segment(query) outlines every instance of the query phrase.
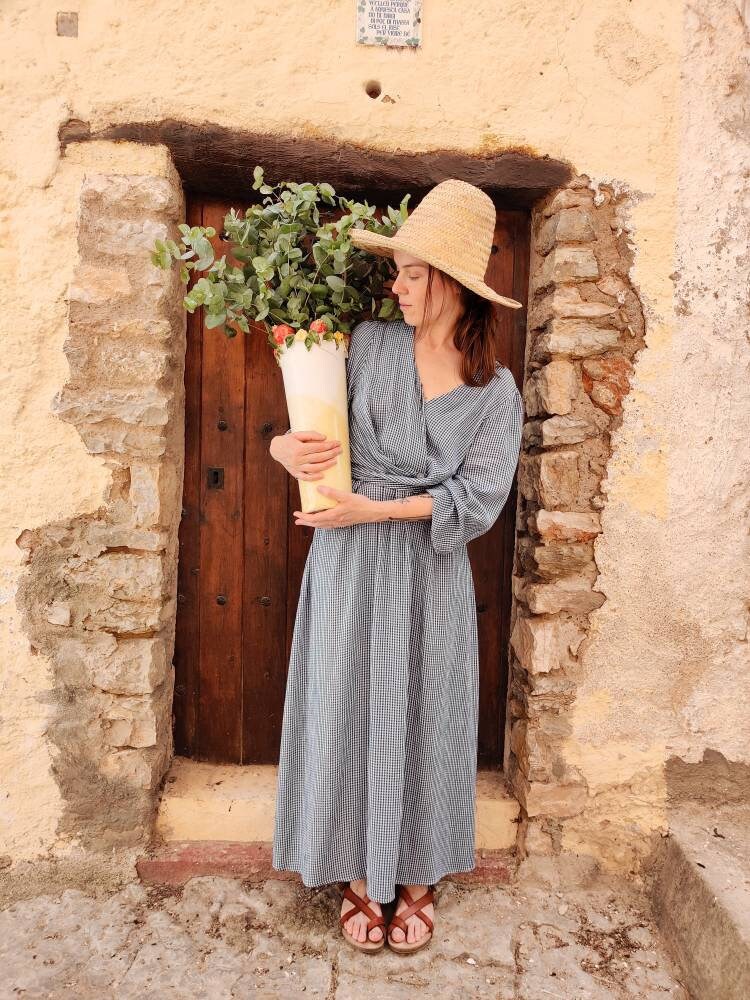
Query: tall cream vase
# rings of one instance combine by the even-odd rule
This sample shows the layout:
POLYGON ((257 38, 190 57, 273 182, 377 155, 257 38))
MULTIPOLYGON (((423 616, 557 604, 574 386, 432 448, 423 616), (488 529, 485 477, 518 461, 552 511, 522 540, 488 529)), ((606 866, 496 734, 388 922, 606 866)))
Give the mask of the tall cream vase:
POLYGON ((312 343, 308 349, 303 340, 296 339, 290 346, 282 349, 278 361, 282 372, 291 431, 313 430, 324 434, 327 439, 341 441, 342 449, 335 464, 324 470, 322 478, 308 481, 298 480, 302 512, 307 513, 336 507, 337 501, 318 492, 317 487, 322 484, 351 493, 352 488, 346 371, 347 343, 321 340, 320 344, 312 343))

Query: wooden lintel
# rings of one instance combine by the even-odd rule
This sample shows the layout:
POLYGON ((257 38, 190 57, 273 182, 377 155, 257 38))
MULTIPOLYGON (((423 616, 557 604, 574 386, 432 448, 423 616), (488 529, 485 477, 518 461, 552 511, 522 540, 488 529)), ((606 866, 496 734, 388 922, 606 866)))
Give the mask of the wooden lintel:
POLYGON ((333 185, 338 195, 368 199, 371 204, 395 203, 408 191, 412 191, 411 209, 434 184, 454 176, 479 186, 506 208, 528 208, 548 191, 565 185, 574 174, 571 164, 526 149, 506 150, 480 155, 448 149, 419 152, 407 149, 388 152, 350 142, 328 141, 312 135, 271 135, 233 129, 210 123, 195 123, 172 120, 124 123, 93 130, 87 122, 71 118, 60 126, 59 139, 63 152, 68 143, 95 140, 128 141, 168 146, 186 191, 247 200, 252 194, 252 171, 256 164, 262 165, 270 184, 285 180, 325 181, 333 185))

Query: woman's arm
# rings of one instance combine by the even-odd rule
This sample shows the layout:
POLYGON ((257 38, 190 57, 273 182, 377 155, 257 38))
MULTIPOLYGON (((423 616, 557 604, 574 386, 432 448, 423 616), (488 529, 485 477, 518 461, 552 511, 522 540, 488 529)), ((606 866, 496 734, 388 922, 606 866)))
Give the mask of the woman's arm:
POLYGON ((432 519, 433 499, 429 494, 425 493, 387 501, 381 501, 383 510, 388 519, 403 520, 413 520, 432 519))
POLYGON ((508 370, 503 394, 496 407, 487 414, 464 460, 455 475, 450 476, 442 482, 427 488, 434 501, 430 534, 434 549, 443 553, 456 550, 489 530, 498 518, 508 498, 519 459, 524 414, 523 400, 508 370))

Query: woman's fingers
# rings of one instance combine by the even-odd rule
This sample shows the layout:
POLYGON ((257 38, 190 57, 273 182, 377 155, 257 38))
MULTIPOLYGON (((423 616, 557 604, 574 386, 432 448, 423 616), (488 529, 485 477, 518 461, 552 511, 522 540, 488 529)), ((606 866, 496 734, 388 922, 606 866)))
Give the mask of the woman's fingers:
POLYGON ((332 449, 318 456, 314 456, 306 457, 303 466, 314 466, 322 464, 331 460, 336 460, 342 449, 332 449))
POLYGON ((341 441, 335 439, 327 440, 321 441, 316 441, 303 443, 302 447, 305 452, 309 454, 314 454, 337 447, 341 447, 341 441))
POLYGON ((324 478, 324 472, 320 471, 331 467, 336 463, 338 457, 335 457, 326 462, 314 464, 313 468, 309 468, 307 464, 301 468, 299 475, 310 481, 324 478))

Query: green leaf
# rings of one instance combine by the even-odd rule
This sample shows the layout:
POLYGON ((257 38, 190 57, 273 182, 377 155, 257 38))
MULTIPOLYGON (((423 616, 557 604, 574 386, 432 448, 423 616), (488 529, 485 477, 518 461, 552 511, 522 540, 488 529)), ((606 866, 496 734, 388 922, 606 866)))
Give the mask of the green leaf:
POLYGON ((324 247, 317 243, 313 245, 312 250, 314 260, 317 266, 320 267, 327 261, 328 254, 324 247))
POLYGON ((212 329, 225 323, 226 319, 226 312, 222 312, 217 314, 207 314, 204 318, 204 324, 207 329, 212 329))
POLYGON ((198 257, 196 264, 197 270, 204 270, 208 268, 215 259, 213 248, 209 240, 202 236, 193 241, 193 247, 198 257))
POLYGON ((343 279, 335 275, 331 275, 326 277, 326 281, 329 286, 336 291, 343 291, 345 287, 345 283, 343 279))

